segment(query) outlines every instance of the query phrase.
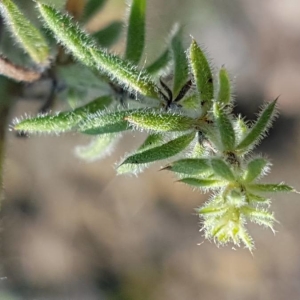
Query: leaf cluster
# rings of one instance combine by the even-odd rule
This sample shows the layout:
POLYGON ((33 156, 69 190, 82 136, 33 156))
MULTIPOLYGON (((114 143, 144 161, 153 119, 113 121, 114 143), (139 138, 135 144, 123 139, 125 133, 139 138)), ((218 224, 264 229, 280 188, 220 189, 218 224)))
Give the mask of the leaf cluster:
MULTIPOLYGON (((193 38, 187 51, 182 41, 182 29, 178 26, 174 27, 165 51, 153 62, 142 69, 139 65, 144 53, 145 45, 146 0, 133 0, 130 7, 127 30, 127 42, 123 57, 115 54, 103 47, 109 47, 117 40, 122 26, 115 22, 97 33, 87 34, 82 27, 105 2, 91 0, 86 3, 81 19, 76 22, 69 14, 61 12, 50 6, 37 1, 37 9, 45 26, 75 64, 81 64, 90 70, 103 85, 101 92, 94 100, 69 111, 52 114, 43 114, 36 117, 26 117, 14 121, 13 129, 31 134, 38 133, 60 133, 74 131, 91 136, 91 143, 86 146, 77 147, 76 152, 79 157, 91 162, 108 154, 124 131, 141 131, 147 133, 147 137, 140 147, 124 157, 117 166, 117 172, 137 174, 154 162, 169 160, 163 169, 172 172, 178 177, 178 181, 205 192, 209 191, 213 194, 208 202, 196 210, 202 221, 202 230, 206 238, 213 240, 218 244, 225 244, 231 242, 237 245, 242 244, 251 251, 254 247, 252 239, 245 226, 248 221, 273 229, 275 219, 273 213, 268 211, 270 201, 264 194, 270 192, 290 192, 295 190, 284 183, 274 184, 260 183, 260 179, 270 170, 270 163, 266 158, 251 155, 252 151, 265 136, 276 114, 276 100, 265 105, 254 123, 250 124, 241 117, 232 113, 233 102, 231 81, 227 71, 223 66, 216 75, 205 53, 193 38)), ((31 30, 32 24, 21 27, 20 20, 26 19, 11 0, 0 1, 1 11, 16 39, 35 62, 40 64, 53 59, 38 29, 31 30), (36 53, 37 44, 42 45, 36 53)), ((69 89, 74 91, 76 84, 70 84, 69 89)))

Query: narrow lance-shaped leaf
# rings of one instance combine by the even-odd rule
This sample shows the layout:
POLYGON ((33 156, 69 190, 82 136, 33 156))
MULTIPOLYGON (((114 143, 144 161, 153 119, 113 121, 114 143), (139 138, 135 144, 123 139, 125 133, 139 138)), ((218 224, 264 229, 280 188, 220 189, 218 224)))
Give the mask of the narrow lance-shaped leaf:
POLYGON ((35 63, 42 65, 47 65, 49 61, 49 48, 46 41, 38 29, 29 22, 28 20, 18 8, 11 0, 0 0, 0 7, 1 13, 8 25, 8 27, 17 41, 20 45, 30 56, 35 63))
POLYGON ((83 14, 82 12, 81 20, 82 22, 86 22, 90 19, 103 7, 107 0, 88 0, 84 7, 83 14))
POLYGON ((236 119, 234 121, 234 125, 236 136, 236 140, 237 144, 242 140, 243 140, 246 135, 247 135, 248 129, 247 123, 245 121, 241 116, 242 115, 238 115, 236 119))
POLYGON ((269 203, 269 199, 261 196, 259 195, 254 194, 250 193, 247 191, 246 195, 248 203, 249 202, 262 202, 269 203))
MULTIPOLYGON (((132 155, 143 152, 147 150, 151 149, 160 145, 163 143, 163 135, 159 133, 152 133, 154 134, 149 134, 145 141, 142 144, 132 155)), ((125 164, 121 164, 117 169, 117 173, 119 174, 123 174, 128 173, 136 175, 142 172, 145 168, 149 166, 149 163, 139 164, 131 163, 127 163, 125 164)))
POLYGON ((213 78, 210 66, 206 57, 204 53, 201 49, 197 44, 195 40, 192 40, 192 44, 191 44, 189 53, 190 59, 190 63, 195 82, 203 104, 203 114, 207 112, 210 108, 212 104, 212 100, 214 96, 213 78))
POLYGON ((104 74, 108 76, 114 81, 127 88, 130 93, 136 92, 143 95, 159 99, 158 88, 145 71, 140 71, 133 65, 120 59, 118 56, 110 54, 103 50, 94 48, 94 41, 76 25, 72 21, 71 17, 57 11, 50 6, 38 3, 38 6, 47 26, 54 32, 55 36, 67 49, 71 51, 73 55, 88 66, 99 68, 104 74), (63 28, 66 30, 61 30, 63 28))
POLYGON ((165 170, 169 170, 178 173, 192 175, 198 175, 206 173, 211 170, 210 161, 207 159, 206 159, 186 158, 188 159, 182 159, 174 162, 170 165, 162 169, 165 170))
POLYGON ((214 107, 213 111, 220 134, 223 147, 225 151, 231 151, 234 149, 235 145, 235 133, 231 121, 228 117, 225 111, 216 103, 214 103, 214 107))
POLYGON ((95 61, 101 71, 111 77, 112 80, 117 81, 121 85, 125 85, 129 92, 133 94, 136 92, 141 94, 147 96, 159 99, 158 88, 145 71, 139 70, 134 66, 127 62, 122 60, 118 56, 110 54, 101 50, 95 49, 90 50, 95 61))
POLYGON ((228 181, 234 181, 235 179, 235 177, 229 166, 221 159, 211 159, 211 165, 216 175, 228 181))
POLYGON ((213 189, 218 188, 222 186, 226 185, 226 182, 218 180, 208 179, 200 179, 194 178, 190 177, 192 178, 184 178, 178 181, 179 182, 185 183, 192 186, 200 188, 205 190, 208 189, 213 189))
POLYGON ((217 101, 221 104, 226 105, 230 103, 231 99, 231 85, 229 76, 227 71, 224 67, 220 69, 219 74, 219 89, 217 101))
POLYGON ((109 133, 124 131, 129 129, 130 125, 126 119, 125 121, 125 117, 133 111, 131 110, 120 110, 122 111, 106 112, 108 111, 101 112, 101 111, 91 115, 82 122, 80 123, 79 130, 83 133, 93 135, 109 133))
POLYGON ((70 16, 66 14, 63 14, 52 7, 48 5, 37 2, 37 6, 46 25, 54 34, 55 38, 62 44, 79 60, 85 64, 92 67, 94 66, 94 61, 89 49, 94 46, 94 41, 82 30, 75 24, 70 16))
POLYGON ((156 146, 157 146, 163 142, 163 135, 160 133, 152 133, 154 134, 149 134, 146 139, 143 143, 138 149, 138 152, 141 152, 152 148, 156 146))
POLYGON ((209 205, 207 206, 206 206, 197 210, 197 213, 204 215, 217 215, 215 216, 223 215, 228 209, 228 207, 223 205, 224 206, 219 206, 221 205, 215 206, 209 205))
POLYGON ((160 146, 152 148, 148 150, 138 153, 127 158, 122 164, 140 164, 153 162, 158 160, 162 160, 173 156, 179 153, 185 149, 192 141, 193 140, 195 135, 194 133, 190 133, 190 134, 183 135, 160 146))
POLYGON ((279 183, 281 184, 249 184, 248 183, 247 188, 253 191, 262 192, 295 192, 295 189, 285 184, 279 183))
POLYGON ((249 132, 239 144, 237 147, 237 150, 246 150, 251 149, 258 143, 270 126, 271 124, 272 118, 274 117, 274 113, 277 100, 276 98, 276 100, 268 104, 268 106, 263 110, 258 119, 254 125, 249 131, 249 132))
POLYGON ((111 46, 117 41, 121 34, 123 26, 123 23, 119 21, 114 21, 106 27, 92 34, 93 37, 98 44, 102 47, 107 48, 111 46))
POLYGON ((142 110, 131 113, 130 115, 126 116, 126 120, 140 129, 160 131, 182 131, 191 129, 195 124, 195 120, 191 118, 181 115, 158 111, 147 109, 149 110, 142 110))
POLYGON ((174 72, 173 93, 173 97, 176 98, 182 88, 186 83, 188 80, 188 62, 183 46, 181 39, 182 37, 182 29, 176 28, 175 28, 174 32, 175 32, 171 41, 171 46, 173 55, 174 65, 174 72))
POLYGON ((251 207, 252 206, 242 206, 241 209, 242 213, 246 215, 251 218, 260 219, 264 219, 272 221, 275 221, 275 217, 274 217, 273 213, 271 213, 267 211, 251 207))
POLYGON ((155 61, 148 66, 147 65, 146 70, 149 74, 154 75, 155 75, 161 71, 167 66, 170 61, 171 57, 170 50, 168 49, 166 49, 155 61))
POLYGON ((125 55, 126 59, 136 64, 138 64, 140 60, 143 53, 145 41, 145 26, 146 4, 146 0, 133 0, 130 8, 130 12, 128 28, 127 37, 127 43, 125 55))
POLYGON ((74 110, 75 111, 62 112, 55 115, 41 115, 33 118, 29 118, 19 121, 17 120, 14 126, 14 130, 23 131, 30 133, 56 133, 68 131, 75 127, 91 113, 95 113, 96 111, 103 110, 104 108, 109 106, 112 100, 111 96, 102 96, 87 104, 74 110))
POLYGON ((91 162, 100 159, 104 158, 104 157, 109 155, 112 151, 113 146, 115 145, 120 135, 116 134, 112 133, 113 134, 104 134, 100 136, 96 136, 96 137, 92 139, 91 143, 85 146, 78 146, 75 148, 75 152, 78 157, 88 162, 91 162))
POLYGON ((268 161, 262 158, 258 158, 253 160, 248 164, 246 171, 244 175, 244 181, 249 183, 253 181, 262 175, 265 171, 265 170, 269 163, 268 162, 268 161))

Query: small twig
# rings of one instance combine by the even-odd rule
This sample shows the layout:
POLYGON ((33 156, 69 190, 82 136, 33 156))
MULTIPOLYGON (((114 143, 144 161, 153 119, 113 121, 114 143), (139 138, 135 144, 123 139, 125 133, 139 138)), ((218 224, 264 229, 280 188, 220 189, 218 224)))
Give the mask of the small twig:
POLYGON ((8 59, 1 55, 0 56, 0 74, 15 80, 18 81, 29 82, 33 82, 39 79, 41 79, 40 78, 42 74, 41 73, 18 66, 9 61, 8 59))

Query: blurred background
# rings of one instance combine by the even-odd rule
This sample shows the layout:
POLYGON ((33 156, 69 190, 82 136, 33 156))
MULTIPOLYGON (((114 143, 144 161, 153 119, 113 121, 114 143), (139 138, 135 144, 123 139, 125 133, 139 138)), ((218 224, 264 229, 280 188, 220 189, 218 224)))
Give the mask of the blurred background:
MULTIPOLYGON (((142 141, 143 135, 125 135, 112 155, 104 160, 88 164, 77 159, 74 154, 74 146, 88 142, 86 137, 75 134, 21 138, 6 129, 4 180, 5 195, 1 205, 0 260, 0 300, 28 299, 41 300, 85 299, 154 300, 234 299, 239 300, 300 299, 300 196, 282 194, 274 196, 272 207, 279 222, 275 226, 277 234, 254 225, 249 225, 249 231, 253 235, 257 248, 252 256, 246 249, 219 248, 204 239, 199 231, 199 220, 193 211, 209 197, 175 182, 175 178, 166 172, 158 172, 158 163, 137 178, 115 175, 114 163, 142 141)), ((300 190, 300 9, 299 0, 167 0, 148 0, 147 31, 147 44, 144 61, 151 61, 163 50, 172 25, 177 21, 185 27, 187 47, 191 35, 206 49, 217 71, 223 64, 230 70, 236 91, 236 110, 252 120, 262 104, 279 96, 280 115, 267 138, 257 150, 270 158, 274 165, 265 181, 276 182, 284 181, 300 190)), ((7 103, 2 96, 0 124, 27 113, 34 115, 42 105, 49 88, 49 82, 43 81, 35 84, 18 86, 21 90, 11 89, 13 105, 8 115, 7 103)), ((125 0, 109 0, 104 8, 87 26, 88 31, 94 31, 114 20, 124 20, 126 5, 125 0)), ((25 62, 26 58, 11 39, 2 39, 1 50, 10 54, 16 62, 25 62)), ((18 4, 37 22, 31 1, 21 0, 18 4)), ((70 11, 75 15, 82 9, 83 0, 68 2, 70 11)), ((67 109, 61 93, 55 104, 56 109, 67 109)), ((124 39, 116 46, 115 51, 123 52, 124 39)), ((48 2, 61 6, 60 0, 48 2)), ((7 33, 3 27, 0 32, 7 33)))

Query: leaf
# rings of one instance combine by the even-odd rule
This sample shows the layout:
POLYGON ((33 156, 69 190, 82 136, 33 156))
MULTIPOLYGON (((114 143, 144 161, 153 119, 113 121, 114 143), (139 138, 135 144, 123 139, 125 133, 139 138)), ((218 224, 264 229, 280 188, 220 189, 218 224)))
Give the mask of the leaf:
POLYGON ((252 149, 263 137, 264 135, 271 125, 271 122, 274 116, 275 106, 276 106, 277 98, 276 100, 268 104, 264 110, 263 110, 258 119, 254 125, 249 131, 247 135, 244 138, 239 144, 236 149, 238 150, 242 150, 243 151, 252 149))
POLYGON ((41 115, 34 118, 30 118, 24 119, 20 121, 16 120, 14 127, 15 130, 28 132, 29 133, 57 133, 69 131, 78 125, 82 120, 86 118, 88 114, 101 110, 110 105, 112 98, 109 96, 102 96, 87 104, 72 111, 58 113, 55 115, 41 115))
POLYGON ((146 70, 149 74, 154 75, 155 75, 164 69, 169 63, 171 59, 170 50, 168 49, 166 49, 153 63, 146 67, 146 70))
POLYGON ((243 177, 243 180, 248 183, 252 182, 253 181, 262 175, 266 172, 266 168, 269 164, 270 163, 266 160, 262 158, 256 158, 249 162, 247 168, 243 177))
POLYGON ((82 22, 86 22, 90 20, 104 5, 106 2, 106 0, 88 0, 85 6, 82 14, 81 19, 82 22))
MULTIPOLYGON (((134 154, 128 155, 130 156, 134 155, 138 153, 141 153, 147 150, 151 149, 160 145, 163 143, 163 138, 162 134, 156 133, 152 133, 154 134, 149 134, 148 136, 141 146, 136 150, 134 154)), ((147 167, 148 167, 149 163, 141 164, 129 163, 125 163, 127 164, 122 164, 118 166, 117 171, 118 174, 122 174, 129 173, 136 175, 141 172, 147 167)))
POLYGON ((231 85, 229 76, 227 71, 224 67, 220 69, 219 74, 219 90, 217 100, 218 103, 225 105, 229 104, 231 100, 231 85))
POLYGON ((179 182, 185 183, 189 185, 205 189, 212 189, 221 187, 227 184, 226 183, 226 182, 218 180, 208 179, 200 179, 194 178, 190 177, 192 178, 184 178, 178 181, 179 182))
POLYGON ((234 127, 236 135, 236 143, 238 143, 242 140, 243 140, 246 135, 247 134, 249 129, 246 122, 242 117, 241 115, 238 115, 236 119, 234 121, 234 127))
POLYGON ((145 28, 146 6, 146 0, 132 0, 129 19, 127 37, 127 43, 126 47, 125 58, 133 63, 138 64, 142 56, 144 48, 145 42, 145 28))
POLYGON ((119 135, 112 133, 114 134, 104 134, 100 136, 98 136, 92 139, 91 143, 85 146, 78 146, 75 148, 75 152, 78 157, 88 162, 91 162, 100 159, 104 158, 104 157, 109 155, 112 151, 112 149, 119 137, 119 135))
POLYGON ((197 210, 198 213, 204 215, 217 215, 215 216, 223 215, 228 209, 228 207, 224 206, 213 206, 207 205, 209 206, 206 206, 197 210))
POLYGON ((127 158, 121 165, 128 164, 141 164, 153 162, 158 160, 162 160, 173 156, 179 153, 185 149, 193 140, 195 135, 193 132, 189 134, 183 135, 160 146, 152 148, 148 150, 133 155, 127 158))
POLYGON ((14 3, 10 0, 0 0, 0 9, 1 13, 5 20, 7 24, 9 29, 18 43, 29 55, 34 62, 38 64, 43 66, 48 65, 49 61, 49 48, 47 43, 43 36, 37 28, 31 24, 29 20, 23 14, 14 3))
POLYGON ((230 182, 235 181, 235 177, 229 166, 221 159, 211 159, 211 165, 216 175, 230 182))
POLYGON ((295 192, 295 189, 292 187, 282 183, 278 184, 249 184, 248 183, 247 188, 253 191, 262 192, 295 192))
POLYGON ((269 203, 269 199, 258 195, 247 192, 246 197, 247 195, 247 200, 250 202, 265 202, 267 204, 269 203))
POLYGON ((206 159, 186 158, 188 159, 182 159, 174 162, 170 165, 166 167, 163 169, 172 171, 178 173, 186 174, 191 175, 200 175, 209 171, 211 171, 211 167, 208 159, 207 159, 206 159))
POLYGON ((260 219, 264 220, 263 219, 271 221, 275 221, 275 218, 273 214, 267 211, 254 208, 250 206, 242 206, 241 209, 242 213, 251 218, 258 219, 258 220, 260 219))
POLYGON ((133 111, 131 110, 124 110, 120 111, 110 112, 104 111, 106 112, 101 112, 101 111, 89 116, 89 118, 87 118, 80 124, 79 129, 82 133, 93 135, 108 133, 118 132, 127 130, 131 127, 126 119, 125 121, 125 117, 133 111))
POLYGON ((211 107, 212 101, 214 97, 214 88, 212 72, 210 66, 206 57, 204 53, 201 49, 197 44, 195 40, 192 40, 192 44, 191 44, 189 53, 191 69, 193 74, 197 89, 200 95, 203 105, 205 105, 205 113, 211 107))
POLYGON ((102 47, 107 48, 111 46, 117 41, 120 36, 122 32, 123 27, 123 23, 119 21, 114 21, 106 27, 92 34, 92 36, 98 44, 102 47))
POLYGON ((188 80, 188 63, 186 55, 181 40, 182 30, 178 28, 175 28, 174 32, 175 32, 171 41, 171 46, 173 55, 174 65, 174 72, 173 93, 173 98, 175 99, 177 95, 178 95, 181 89, 186 83, 188 80))
POLYGON ((165 131, 182 131, 191 129, 195 123, 194 119, 181 115, 153 110, 152 108, 147 110, 141 110, 133 112, 127 116, 126 115, 126 120, 131 124, 137 126, 137 128, 148 130, 153 130, 162 132, 165 131))
POLYGON ((138 152, 141 152, 152 148, 162 143, 163 141, 163 135, 159 133, 152 133, 154 134, 149 134, 143 144, 138 148, 138 152))
POLYGON ((67 49, 71 51, 73 55, 88 66, 99 68, 104 74, 109 76, 111 79, 127 89, 130 94, 136 92, 143 95, 159 99, 159 95, 157 86, 151 80, 148 74, 144 71, 140 71, 133 65, 120 59, 117 55, 110 54, 103 50, 94 48, 94 41, 76 25, 72 21, 70 16, 62 14, 51 7, 50 6, 38 3, 38 7, 48 27, 54 32, 55 36, 67 49), (66 30, 61 30, 62 27, 66 30))
POLYGON ((187 109, 191 109, 196 110, 199 108, 199 100, 197 95, 195 94, 194 94, 184 98, 183 99, 180 103, 181 104, 183 108, 187 109))
POLYGON ((94 46, 94 40, 89 36, 73 22, 72 17, 66 14, 63 14, 52 7, 48 5, 37 2, 37 6, 44 21, 46 26, 53 32, 55 38, 71 52, 78 60, 82 62, 88 66, 93 67, 94 65, 94 60, 90 52, 90 48, 94 46))
POLYGON ((230 151, 234 150, 235 146, 235 133, 231 121, 228 117, 226 113, 218 104, 219 103, 214 103, 214 106, 213 111, 220 134, 224 150, 226 151, 230 151))
POLYGON ((110 54, 101 50, 91 49, 91 53, 97 65, 101 71, 111 77, 111 79, 127 89, 128 89, 128 92, 133 94, 137 92, 143 95, 159 99, 158 89, 154 82, 150 78, 149 74, 141 70, 141 71, 131 64, 119 58, 118 56, 110 54))

